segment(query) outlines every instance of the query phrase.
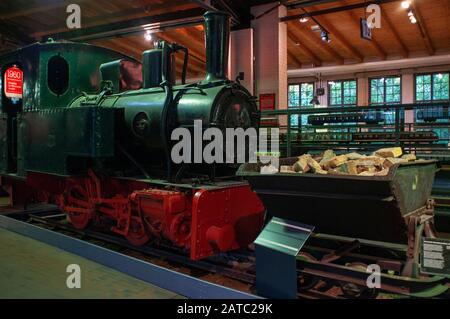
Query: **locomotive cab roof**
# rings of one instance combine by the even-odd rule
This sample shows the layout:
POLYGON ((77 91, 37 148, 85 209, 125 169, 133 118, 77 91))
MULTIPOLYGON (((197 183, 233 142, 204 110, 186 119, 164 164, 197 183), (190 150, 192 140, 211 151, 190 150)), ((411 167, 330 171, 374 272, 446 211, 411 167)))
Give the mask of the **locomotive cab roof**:
MULTIPOLYGON (((118 60, 128 61, 128 65, 140 66, 140 62, 130 57, 110 49, 88 44, 64 41, 51 41, 43 43, 35 43, 7 53, 0 57, 0 68, 1 74, 0 83, 3 83, 6 70, 14 66, 23 71, 21 107, 24 110, 33 110, 38 106, 42 109, 67 106, 71 100, 84 92, 89 94, 98 93, 101 83, 100 65, 118 60)), ((5 112, 6 96, 3 88, 0 104, 3 113, 5 112)))

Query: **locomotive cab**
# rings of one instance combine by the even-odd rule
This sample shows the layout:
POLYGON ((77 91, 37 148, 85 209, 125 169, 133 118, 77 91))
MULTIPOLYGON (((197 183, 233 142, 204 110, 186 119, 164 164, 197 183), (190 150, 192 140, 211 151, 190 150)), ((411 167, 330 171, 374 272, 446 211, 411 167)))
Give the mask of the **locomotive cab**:
MULTIPOLYGON (((102 64, 114 60, 121 59, 140 64, 135 60, 108 49, 85 44, 66 42, 55 42, 51 41, 44 43, 36 43, 9 53, 0 57, 1 91, 0 107, 1 113, 0 131, 2 138, 0 142, 0 150, 2 154, 0 161, 0 173, 17 174, 24 177, 29 170, 48 171, 51 164, 44 156, 35 158, 28 158, 26 154, 30 151, 30 147, 37 147, 48 144, 52 145, 57 138, 57 128, 47 124, 46 120, 40 123, 30 123, 28 118, 51 113, 67 107, 71 101, 82 94, 97 94, 100 88, 100 76, 99 69, 102 64), (90 60, 84 59, 85 55, 90 55, 90 60), (40 162, 39 167, 32 163, 40 162)), ((58 125, 64 128, 64 121, 71 121, 66 115, 58 125)), ((54 151, 54 148, 45 149, 41 151, 54 151)), ((64 152, 63 145, 59 145, 64 152)), ((76 130, 83 129, 79 126, 76 130)))

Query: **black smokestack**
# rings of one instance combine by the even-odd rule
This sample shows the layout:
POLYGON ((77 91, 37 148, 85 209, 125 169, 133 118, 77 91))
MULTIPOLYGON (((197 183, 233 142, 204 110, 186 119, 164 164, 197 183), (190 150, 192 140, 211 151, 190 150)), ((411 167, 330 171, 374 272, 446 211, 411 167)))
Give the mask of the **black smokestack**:
POLYGON ((226 72, 228 65, 229 47, 230 25, 230 17, 228 13, 218 11, 206 12, 204 16, 205 22, 205 33, 206 55, 206 77, 205 81, 209 82, 226 79, 226 72))

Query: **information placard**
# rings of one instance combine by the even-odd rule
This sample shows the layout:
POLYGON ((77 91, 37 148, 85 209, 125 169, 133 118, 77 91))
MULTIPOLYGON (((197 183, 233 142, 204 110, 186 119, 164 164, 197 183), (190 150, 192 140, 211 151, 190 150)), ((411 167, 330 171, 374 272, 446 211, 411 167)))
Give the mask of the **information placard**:
POLYGON ((423 238, 422 242, 421 261, 421 272, 425 274, 437 275, 442 276, 450 276, 450 239, 423 238))

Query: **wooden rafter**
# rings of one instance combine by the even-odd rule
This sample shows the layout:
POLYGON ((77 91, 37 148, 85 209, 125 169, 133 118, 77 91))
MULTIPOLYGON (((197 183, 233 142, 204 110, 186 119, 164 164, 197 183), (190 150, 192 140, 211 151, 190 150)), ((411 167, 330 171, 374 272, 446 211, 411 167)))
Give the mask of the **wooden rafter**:
POLYGON ((394 37, 400 47, 400 52, 403 58, 405 58, 409 57, 409 51, 407 47, 397 31, 394 25, 389 17, 383 8, 381 11, 382 18, 390 30, 394 37))
MULTIPOLYGON (((322 61, 306 46, 302 44, 298 38, 291 32, 288 29, 288 39, 306 55, 312 62, 314 67, 316 66, 320 66, 322 65, 322 61)), ((300 64, 301 66, 301 61, 300 64)))
POLYGON ((185 41, 179 41, 179 38, 172 35, 167 34, 167 32, 166 32, 155 33, 156 37, 157 37, 163 40, 173 43, 178 43, 187 47, 189 47, 189 55, 190 55, 195 58, 192 60, 196 60, 202 63, 206 63, 205 53, 199 51, 191 46, 183 42, 185 41))
MULTIPOLYGON (((315 17, 315 18, 323 27, 327 29, 327 31, 331 33, 332 37, 338 41, 351 55, 352 57, 360 62, 364 61, 364 56, 353 46, 351 44, 343 35, 340 31, 339 31, 330 23, 329 22, 327 18, 323 16, 319 17, 315 17)), ((316 8, 311 6, 311 10, 316 10, 316 8)))
MULTIPOLYGON (((292 29, 292 31, 297 31, 297 33, 301 35, 300 39, 313 43, 317 46, 322 50, 327 52, 338 64, 344 64, 344 58, 327 43, 323 41, 315 35, 313 31, 297 22, 292 22, 288 24, 292 29)), ((306 41, 301 41, 302 44, 306 41)))
POLYGON ((425 45, 430 56, 435 54, 435 49, 428 32, 424 19, 423 19, 418 6, 415 2, 411 2, 411 6, 414 12, 414 14, 417 20, 417 27, 418 27, 425 45))
MULTIPOLYGON (((60 1, 56 0, 48 3, 42 3, 32 6, 26 6, 19 10, 13 11, 8 11, 0 13, 0 20, 10 19, 20 17, 27 16, 38 13, 43 12, 62 7, 66 6, 71 3, 67 1, 60 1)), ((78 0, 77 3, 79 4, 85 0, 78 0)))
MULTIPOLYGON (((118 39, 102 40, 96 43, 101 45, 105 45, 112 49, 123 53, 131 56, 137 59, 137 60, 141 60, 141 57, 144 50, 151 49, 149 48, 141 48, 142 46, 137 41, 127 38, 122 38, 118 39)), ((204 67, 196 61, 191 60, 188 65, 188 73, 192 73, 197 74, 204 72, 204 67)), ((181 74, 181 66, 183 62, 182 58, 178 55, 176 55, 177 71, 178 75, 181 74)))
POLYGON ((187 44, 191 47, 199 48, 203 48, 205 44, 204 41, 204 36, 202 33, 198 32, 197 33, 195 29, 191 29, 189 30, 186 28, 179 28, 175 30, 173 32, 181 37, 178 37, 183 39, 183 43, 187 44))
POLYGON ((293 61, 293 63, 295 68, 301 68, 302 64, 302 63, 293 53, 288 51, 287 54, 288 58, 289 59, 287 60, 291 62, 291 66, 293 61))
MULTIPOLYGON (((174 0, 170 2, 170 7, 165 3, 151 5, 144 5, 138 8, 131 8, 112 13, 108 13, 91 17, 82 18, 82 26, 83 28, 96 26, 102 24, 134 19, 152 15, 158 15, 167 12, 169 8, 177 7, 181 10, 192 8, 192 5, 183 3, 186 1, 180 0, 174 0)), ((39 38, 45 35, 68 31, 64 23, 60 22, 41 29, 31 34, 35 38, 39 38)))
MULTIPOLYGON (((372 34, 372 40, 370 41, 369 42, 374 49, 377 53, 381 60, 386 60, 387 56, 387 54, 379 43, 375 34, 372 34)), ((355 28, 359 29, 360 27, 359 17, 352 11, 346 11, 351 21, 355 28)), ((344 5, 348 5, 348 1, 344 0, 340 2, 344 5)))

